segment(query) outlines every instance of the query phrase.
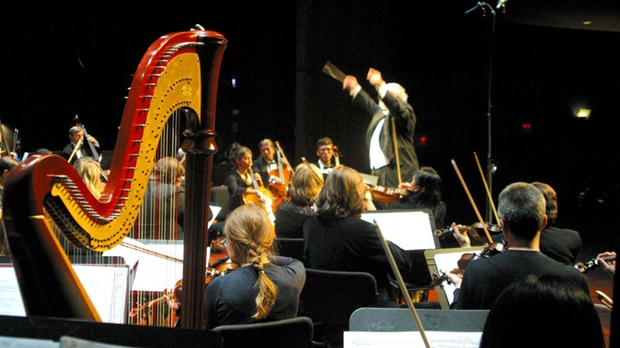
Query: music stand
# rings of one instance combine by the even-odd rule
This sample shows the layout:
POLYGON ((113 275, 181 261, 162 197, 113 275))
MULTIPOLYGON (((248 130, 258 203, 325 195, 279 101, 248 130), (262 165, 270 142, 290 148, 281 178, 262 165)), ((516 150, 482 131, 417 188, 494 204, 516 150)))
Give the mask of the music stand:
MULTIPOLYGON (((431 276, 434 279, 441 276, 443 272, 448 272, 458 267, 457 263, 463 254, 468 253, 479 252, 481 247, 467 247, 465 248, 449 248, 433 250, 427 250, 424 252, 431 276)), ((453 300, 453 293, 455 289, 454 285, 445 281, 435 286, 435 289, 442 309, 448 310, 453 300)))

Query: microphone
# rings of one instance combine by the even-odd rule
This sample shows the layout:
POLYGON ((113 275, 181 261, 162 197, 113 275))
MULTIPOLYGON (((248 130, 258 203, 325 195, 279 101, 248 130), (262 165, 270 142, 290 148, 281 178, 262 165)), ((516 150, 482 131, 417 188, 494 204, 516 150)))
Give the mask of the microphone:
POLYGON ((506 4, 508 0, 498 0, 496 7, 496 9, 499 9, 506 6, 504 5, 506 4))

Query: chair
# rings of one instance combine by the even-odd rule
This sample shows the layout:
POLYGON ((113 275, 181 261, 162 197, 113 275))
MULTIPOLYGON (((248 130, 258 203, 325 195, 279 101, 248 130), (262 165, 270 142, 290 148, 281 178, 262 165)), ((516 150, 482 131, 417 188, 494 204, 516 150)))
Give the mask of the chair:
POLYGON ((343 332, 348 330, 350 316, 357 309, 363 307, 373 307, 378 305, 378 294, 376 280, 370 273, 362 272, 332 271, 306 268, 306 282, 300 296, 300 308, 299 315, 306 316, 312 319, 315 329, 315 333, 313 339, 315 346, 325 346, 329 343, 342 345, 343 332))
MULTIPOLYGON (((210 189, 210 204, 213 205, 218 206, 222 208, 226 207, 230 198, 228 191, 228 188, 225 184, 220 186, 212 186, 210 189)), ((212 252, 220 252, 219 249, 215 248, 213 244, 221 235, 223 228, 223 224, 217 224, 215 220, 211 225, 208 232, 208 241, 212 252)))
POLYGON ((312 346, 313 324, 311 319, 307 317, 296 317, 298 318, 286 319, 276 321, 247 324, 229 325, 224 325, 216 327, 212 331, 220 337, 219 347, 226 348, 246 348, 250 347, 257 348, 286 348, 290 347, 311 348, 312 346))
POLYGON ((220 206, 221 207, 225 207, 228 203, 230 197, 228 192, 228 188, 225 184, 220 186, 215 186, 211 187, 210 192, 210 202, 214 205, 220 206))
POLYGON ((282 238, 276 237, 274 240, 275 249, 279 255, 294 258, 303 262, 304 262, 304 257, 303 253, 304 249, 304 242, 303 238, 282 238))

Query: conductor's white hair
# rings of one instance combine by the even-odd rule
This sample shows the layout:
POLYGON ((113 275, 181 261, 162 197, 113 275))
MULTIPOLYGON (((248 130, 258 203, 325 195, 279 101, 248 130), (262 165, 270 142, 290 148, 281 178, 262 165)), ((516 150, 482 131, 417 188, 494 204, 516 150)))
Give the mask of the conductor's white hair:
POLYGON ((407 103, 408 101, 408 96, 406 92, 404 87, 397 83, 388 83, 386 84, 388 91, 397 95, 403 102, 407 103))

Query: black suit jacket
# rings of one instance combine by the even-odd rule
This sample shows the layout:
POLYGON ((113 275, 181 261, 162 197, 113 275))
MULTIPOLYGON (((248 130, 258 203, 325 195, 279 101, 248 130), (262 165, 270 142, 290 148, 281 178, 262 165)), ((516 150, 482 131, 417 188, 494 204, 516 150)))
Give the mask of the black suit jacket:
MULTIPOLYGON (((389 113, 385 121, 380 138, 381 149, 389 161, 390 175, 393 178, 392 182, 404 182, 411 181, 414 175, 419 168, 418 159, 415 150, 415 143, 414 136, 417 119, 412 107, 410 104, 399 101, 394 94, 388 91, 383 99, 384 104, 388 107, 389 113), (394 149, 394 140, 391 123, 393 118, 395 124, 401 175, 401 180, 398 180, 396 165, 396 155, 394 149)), ((367 146, 370 147, 370 142, 373 132, 380 120, 385 117, 382 110, 374 99, 370 97, 368 93, 362 90, 355 97, 352 102, 355 106, 371 116, 371 120, 366 131, 365 138, 367 146)), ((385 186, 385 183, 378 182, 378 185, 385 186)))

